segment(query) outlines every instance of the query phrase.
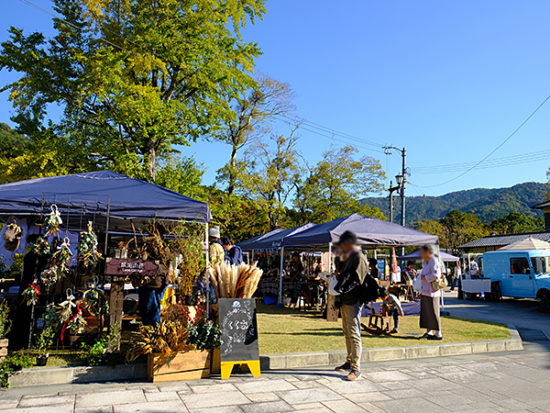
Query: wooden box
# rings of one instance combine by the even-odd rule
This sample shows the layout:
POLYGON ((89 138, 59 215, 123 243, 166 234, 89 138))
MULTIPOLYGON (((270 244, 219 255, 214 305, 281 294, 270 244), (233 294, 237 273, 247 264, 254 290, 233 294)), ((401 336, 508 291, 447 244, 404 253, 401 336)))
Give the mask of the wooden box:
POLYGON ((8 352, 8 339, 0 339, 0 361, 2 360, 7 356, 8 352))
POLYGON ((178 353, 176 357, 171 360, 169 364, 165 364, 156 371, 153 371, 154 361, 160 356, 156 355, 149 355, 148 360, 148 376, 154 383, 161 382, 188 380, 192 380, 210 377, 211 351, 201 351, 195 350, 193 351, 178 353))

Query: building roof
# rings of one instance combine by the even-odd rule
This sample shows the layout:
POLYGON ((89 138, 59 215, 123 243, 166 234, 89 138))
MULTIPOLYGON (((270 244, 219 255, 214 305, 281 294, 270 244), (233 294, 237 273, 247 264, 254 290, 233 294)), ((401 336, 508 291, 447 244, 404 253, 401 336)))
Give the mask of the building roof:
POLYGON ((550 200, 548 200, 536 205, 532 206, 533 209, 543 209, 549 207, 550 207, 550 200))
POLYGON ((478 248, 501 247, 517 242, 521 241, 531 236, 542 241, 550 242, 550 232, 540 232, 538 233, 528 233, 505 235, 498 235, 490 236, 478 239, 467 243, 460 246, 459 249, 478 248))
POLYGON ((550 250, 550 243, 547 242, 534 237, 530 234, 529 236, 521 240, 500 248, 500 250, 524 250, 545 249, 550 250))

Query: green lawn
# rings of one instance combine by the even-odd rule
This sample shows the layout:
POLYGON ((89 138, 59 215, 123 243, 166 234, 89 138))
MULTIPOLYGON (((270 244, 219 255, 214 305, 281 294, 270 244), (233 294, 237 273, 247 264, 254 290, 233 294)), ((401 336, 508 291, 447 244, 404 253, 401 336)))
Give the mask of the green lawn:
MULTIPOLYGON (((293 310, 258 304, 258 323, 260 354, 288 353, 330 350, 341 350, 345 348, 344 340, 341 329, 341 319, 337 322, 328 322, 320 317, 318 313, 293 310)), ((511 338, 507 325, 455 317, 442 317, 443 343, 501 339, 511 338)), ((418 327, 419 322, 418 317, 409 316, 400 318, 400 334, 380 337, 363 332, 363 346, 371 348, 380 347, 407 346, 433 343, 426 340, 418 340, 418 336, 426 332, 418 327)), ((368 317, 363 323, 368 323, 368 317)))

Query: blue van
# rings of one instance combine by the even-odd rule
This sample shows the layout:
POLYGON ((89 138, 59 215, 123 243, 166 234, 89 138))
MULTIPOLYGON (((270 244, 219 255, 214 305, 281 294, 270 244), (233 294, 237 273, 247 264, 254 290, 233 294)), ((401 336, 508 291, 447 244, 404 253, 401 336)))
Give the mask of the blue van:
POLYGON ((488 278, 494 281, 498 281, 498 287, 499 291, 492 291, 502 296, 521 298, 536 298, 540 300, 545 309, 550 309, 550 250, 509 250, 505 251, 496 251, 484 253, 482 258, 483 278, 488 278))

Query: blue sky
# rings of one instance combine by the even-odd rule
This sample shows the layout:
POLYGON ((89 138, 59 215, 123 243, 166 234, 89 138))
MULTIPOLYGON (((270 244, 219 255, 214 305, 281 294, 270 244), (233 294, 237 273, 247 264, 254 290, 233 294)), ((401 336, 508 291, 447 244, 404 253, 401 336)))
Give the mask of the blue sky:
MULTIPOLYGON (((406 147, 412 174, 407 191, 409 195, 435 195, 457 190, 479 187, 502 187, 528 181, 545 181, 550 159, 473 171, 445 185, 440 184, 456 176, 458 172, 433 174, 416 173, 414 167, 474 162, 482 158, 505 139, 550 92, 550 26, 548 22, 550 4, 547 0, 513 1, 509 0, 461 1, 394 0, 388 1, 269 0, 265 19, 245 31, 245 39, 259 42, 264 53, 257 63, 257 70, 291 85, 295 94, 296 115, 368 141, 406 147)), ((550 101, 525 127, 489 159, 495 159, 550 149, 550 101)), ((8 26, 13 25, 29 31, 51 32, 51 17, 16 0, 3 7, 3 17, 0 21, 0 40, 6 40, 8 26)), ((212 183, 217 171, 227 160, 230 148, 218 143, 199 142, 184 150, 185 154, 194 156, 206 166, 205 183, 212 183)), ((299 148, 311 163, 317 162, 324 151, 341 146, 342 136, 334 140, 302 129, 299 148)), ((393 177, 401 166, 397 154, 387 157, 379 149, 365 143, 360 146, 361 153, 379 158, 389 177, 393 177)), ((1 121, 7 121, 12 110, 4 92, 0 97, 1 121)), ((0 83, 4 84, 14 76, 0 71, 0 83)), ((32 0, 39 6, 50 8, 48 0, 32 0)), ((285 124, 280 124, 280 131, 285 133, 285 124)))

